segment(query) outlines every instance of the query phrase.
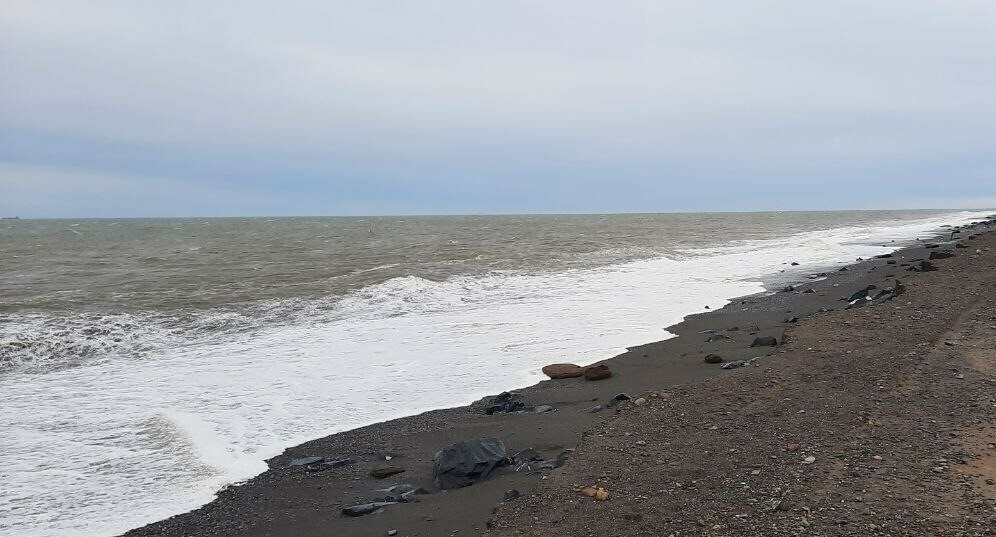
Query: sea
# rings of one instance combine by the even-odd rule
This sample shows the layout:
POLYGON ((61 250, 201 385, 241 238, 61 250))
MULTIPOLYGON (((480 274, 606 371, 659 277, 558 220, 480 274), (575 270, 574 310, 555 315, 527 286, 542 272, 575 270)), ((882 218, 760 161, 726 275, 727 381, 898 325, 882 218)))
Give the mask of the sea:
POLYGON ((19 220, 0 220, 0 535, 24 537, 106 537, 204 505, 218 490, 266 471, 265 460, 303 441, 389 419, 456 405, 541 380, 540 367, 551 362, 590 363, 622 353, 626 347, 671 338, 665 328, 689 315, 806 275, 895 249, 944 229, 988 216, 989 211, 909 211, 563 215, 19 220))

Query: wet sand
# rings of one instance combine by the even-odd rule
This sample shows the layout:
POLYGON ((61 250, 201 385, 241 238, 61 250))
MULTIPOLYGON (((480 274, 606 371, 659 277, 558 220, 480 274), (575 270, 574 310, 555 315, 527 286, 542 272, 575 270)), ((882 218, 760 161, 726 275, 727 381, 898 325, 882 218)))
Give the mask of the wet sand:
MULTIPOLYGON (((968 239, 990 225, 959 234, 968 248, 955 249, 955 242, 942 242, 938 248, 909 247, 888 258, 868 260, 797 285, 795 289, 745 297, 715 311, 694 315, 667 330, 679 337, 638 347, 605 362, 614 372, 610 379, 589 382, 581 378, 545 381, 518 391, 528 405, 551 405, 553 412, 485 415, 483 400, 469 406, 429 412, 341 433, 299 445, 268 461, 270 470, 239 486, 229 487, 205 507, 128 532, 128 536, 174 535, 307 536, 382 536, 393 530, 400 536, 479 535, 492 526, 495 535, 575 535, 592 531, 607 535, 655 535, 664 530, 706 534, 715 525, 702 514, 674 514, 679 504, 653 505, 640 497, 671 498, 669 494, 641 489, 643 481, 659 490, 673 490, 672 481, 692 482, 713 475, 735 489, 744 479, 739 454, 749 450, 760 460, 773 455, 748 443, 762 430, 779 445, 797 432, 777 430, 783 423, 760 419, 755 413, 773 412, 784 419, 796 416, 775 404, 785 398, 778 387, 789 383, 799 389, 791 395, 818 401, 837 390, 858 401, 867 395, 871 377, 842 349, 855 343, 849 330, 830 330, 819 323, 829 319, 892 315, 890 309, 919 294, 935 280, 973 281, 976 291, 984 277, 975 273, 988 261, 987 283, 995 284, 991 249, 966 264, 970 251, 995 245, 991 234, 968 239), (432 459, 438 450, 455 442, 492 436, 504 442, 510 454, 531 447, 551 460, 578 446, 562 468, 527 474, 503 467, 494 478, 460 490, 438 491, 432 487, 432 459), (376 490, 403 482, 432 491, 410 503, 388 505, 381 512, 361 517, 344 517, 341 509, 384 496, 376 490), (906 294, 855 310, 840 311, 848 304, 840 299, 873 284, 880 290, 893 286, 898 277, 908 289, 906 294), (307 456, 353 460, 350 465, 312 473, 289 462, 307 456), (575 487, 602 481, 614 496, 607 502, 579 501, 575 487), (939 250, 957 251, 958 257, 935 261, 938 272, 914 273, 905 269, 939 250), (725 362, 758 358, 751 366, 729 370, 702 360, 707 353, 721 354, 725 362), (370 470, 381 463, 401 466, 405 471, 380 480, 370 476, 370 470), (777 347, 750 348, 754 338, 768 336, 784 340, 788 330, 788 343, 777 347), (612 403, 619 393, 646 398, 649 404, 612 403), (776 381, 761 374, 772 368, 795 368, 776 381), (503 503, 506 490, 516 489, 523 497, 503 503), (716 433, 727 431, 729 421, 738 424, 739 436, 716 433), (819 367, 807 361, 817 358, 812 341, 819 342, 819 367), (964 275, 954 276, 950 267, 965 264, 964 275), (839 364, 834 371, 820 372, 828 364, 839 364), (627 434, 613 434, 625 425, 627 434), (862 375, 850 384, 851 373, 862 375)), ((949 323, 963 311, 932 293, 924 293, 930 310, 949 323)), ((882 325, 866 335, 883 348, 914 344, 882 325)), ((679 507, 712 506, 719 494, 696 488, 679 507)), ((817 431, 831 436, 851 430, 836 422, 817 421, 817 431)), ((906 366, 882 363, 878 366, 894 376, 906 366)), ((735 508, 747 499, 731 496, 735 508)))

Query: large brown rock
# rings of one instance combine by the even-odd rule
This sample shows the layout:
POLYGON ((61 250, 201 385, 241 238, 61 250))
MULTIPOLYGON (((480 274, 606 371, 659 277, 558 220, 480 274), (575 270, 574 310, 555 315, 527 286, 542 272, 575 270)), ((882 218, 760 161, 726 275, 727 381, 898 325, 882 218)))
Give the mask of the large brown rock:
POLYGON ((612 373, 607 365, 601 364, 588 367, 584 369, 584 375, 585 379, 592 381, 602 380, 611 377, 612 373))
POLYGON ((381 479, 400 473, 404 472, 405 468, 396 465, 380 464, 371 469, 370 474, 373 478, 381 479))
POLYGON ((560 379, 580 377, 584 375, 584 368, 574 364, 551 364, 542 368, 542 372, 552 379, 560 379))

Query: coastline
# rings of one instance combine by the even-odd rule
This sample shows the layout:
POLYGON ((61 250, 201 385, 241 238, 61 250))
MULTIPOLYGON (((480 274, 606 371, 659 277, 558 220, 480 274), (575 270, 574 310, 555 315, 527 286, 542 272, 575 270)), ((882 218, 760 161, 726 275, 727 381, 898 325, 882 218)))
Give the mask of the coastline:
POLYGON ((383 535, 395 528, 399 535, 479 534, 506 491, 513 488, 526 497, 543 481, 542 473, 526 474, 503 470, 497 478, 466 488, 422 496, 418 502, 388 506, 382 513, 356 518, 342 517, 341 508, 372 501, 378 490, 400 482, 432 489, 431 462, 436 451, 453 442, 482 437, 502 438, 511 453, 530 447, 551 459, 581 443, 584 433, 598 427, 626 404, 591 412, 592 407, 609 403, 617 393, 646 394, 738 373, 702 361, 703 354, 716 352, 729 361, 778 354, 778 346, 761 352, 748 346, 752 338, 770 336, 783 341, 788 317, 802 318, 826 308, 841 309, 840 295, 871 284, 884 288, 889 279, 889 259, 897 261, 893 275, 906 279, 901 260, 928 256, 928 250, 917 246, 899 250, 893 257, 861 262, 845 271, 829 273, 825 279, 800 285, 800 291, 753 295, 736 300, 719 310, 693 315, 666 330, 678 337, 637 347, 604 362, 612 368, 613 377, 595 382, 573 379, 546 381, 518 391, 529 405, 552 405, 556 411, 536 414, 483 414, 483 400, 466 407, 438 410, 363 427, 301 444, 268 461, 270 469, 245 483, 224 489, 214 501, 196 510, 128 532, 124 535, 182 535, 197 534, 249 535, 383 535), (310 456, 353 460, 352 464, 318 473, 288 466, 292 459, 310 456), (370 468, 383 462, 391 455, 391 463, 405 468, 405 472, 383 479, 369 476, 370 468), (708 330, 722 330, 730 339, 705 343, 708 330), (742 330, 724 331, 736 325, 742 330), (815 293, 800 292, 811 287, 815 293))
POLYGON ((543 482, 531 496, 501 505, 490 521, 486 537, 602 535, 851 536, 996 535, 996 294, 996 233, 987 232, 936 257, 936 270, 903 279, 905 291, 892 300, 851 311, 828 312, 801 319, 777 354, 736 375, 711 378, 697 385, 676 386, 642 406, 628 406, 613 420, 587 432, 572 463, 543 482), (610 491, 610 500, 598 503, 577 493, 584 486, 600 486, 610 491))

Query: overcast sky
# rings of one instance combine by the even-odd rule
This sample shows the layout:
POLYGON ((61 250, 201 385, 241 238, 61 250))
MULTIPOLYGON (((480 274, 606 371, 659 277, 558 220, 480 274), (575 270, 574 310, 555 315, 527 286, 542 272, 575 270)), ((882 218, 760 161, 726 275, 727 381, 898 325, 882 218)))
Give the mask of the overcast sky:
POLYGON ((996 206, 996 1, 812 1, 471 1, 97 1, 0 0, 0 216, 131 216, 776 210, 996 206))

